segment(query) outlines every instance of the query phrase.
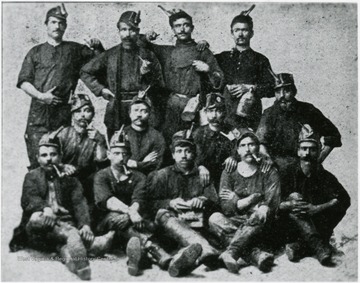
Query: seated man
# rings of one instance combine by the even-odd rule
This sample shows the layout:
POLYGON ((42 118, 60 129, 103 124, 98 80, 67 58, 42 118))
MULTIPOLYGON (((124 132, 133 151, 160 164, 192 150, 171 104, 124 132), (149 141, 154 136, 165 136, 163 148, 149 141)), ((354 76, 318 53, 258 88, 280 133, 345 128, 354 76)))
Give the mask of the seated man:
MULTIPOLYGON (((156 215, 155 220, 160 229, 167 236, 181 246, 186 247, 195 243, 200 244, 202 249, 197 256, 192 264, 192 269, 194 269, 203 263, 209 265, 215 261, 219 257, 219 252, 211 246, 205 238, 197 232, 203 232, 207 219, 217 202, 217 195, 214 187, 212 183, 205 187, 201 184, 198 168, 194 164, 196 153, 196 149, 190 130, 174 133, 171 149, 175 164, 151 173, 148 177, 148 182, 147 186, 149 202, 151 206, 150 212, 156 215)), ((170 276, 178 276, 177 271, 169 269, 170 276)))
POLYGON ((91 273, 87 258, 87 253, 97 256, 105 252, 110 246, 115 232, 110 232, 104 236, 94 238, 94 235, 90 228, 90 218, 86 201, 82 193, 83 191, 80 182, 75 178, 64 175, 59 169, 59 165, 61 161, 61 147, 57 136, 57 132, 43 136, 39 143, 38 160, 40 167, 31 171, 26 174, 24 182, 21 203, 23 210, 23 216, 19 227, 15 229, 13 238, 10 244, 11 251, 16 251, 28 245, 33 246, 44 247, 45 244, 48 247, 57 249, 69 270, 78 275, 81 279, 86 280, 90 279, 91 273))
POLYGON ((98 226, 99 232, 104 232, 115 229, 117 237, 123 239, 127 244, 126 252, 129 258, 128 263, 128 270, 129 274, 134 276, 139 275, 139 270, 144 262, 144 256, 147 252, 154 261, 163 269, 168 269, 175 270, 179 273, 188 269, 187 265, 191 260, 199 251, 200 246, 193 245, 187 249, 183 250, 174 258, 171 256, 151 240, 151 227, 153 223, 147 221, 141 216, 144 212, 145 198, 145 191, 146 177, 142 173, 128 169, 126 165, 131 154, 130 148, 130 144, 124 132, 120 130, 113 135, 110 144, 110 148, 107 154, 111 164, 111 166, 97 172, 94 179, 94 191, 96 204, 103 213, 103 217, 98 226))
POLYGON ((129 141, 131 150, 131 155, 127 165, 130 168, 136 169, 146 175, 152 171, 159 169, 162 163, 164 151, 166 146, 165 141, 160 132, 159 132, 149 125, 149 119, 152 106, 151 101, 147 98, 146 93, 139 92, 139 94, 132 99, 129 110, 129 116, 131 120, 131 124, 124 129, 129 141))
POLYGON ((221 175, 223 168, 229 172, 234 171, 236 167, 237 163, 236 159, 231 155, 235 155, 235 137, 230 134, 232 127, 224 122, 225 114, 226 112, 224 98, 220 93, 208 93, 206 99, 205 111, 209 125, 202 126, 194 131, 194 140, 197 150, 196 163, 199 167, 200 173, 201 176, 202 171, 208 171, 211 179, 213 182, 218 192, 221 175))
POLYGON ((320 152, 320 136, 306 123, 302 128, 299 135, 298 154, 300 161, 290 165, 286 170, 282 180, 282 196, 284 200, 280 205, 280 209, 283 214, 287 215, 288 225, 285 230, 295 231, 293 235, 297 242, 286 245, 286 252, 289 260, 296 261, 306 254, 303 251, 308 250, 314 254, 322 265, 332 265, 331 254, 331 249, 329 241, 334 229, 345 215, 347 209, 350 205, 350 198, 347 192, 334 176, 323 168, 318 160, 320 152))
POLYGON ((220 255, 220 257, 229 271, 237 274, 240 267, 238 261, 240 257, 255 264, 260 270, 265 272, 270 270, 274 259, 273 255, 262 251, 253 244, 260 242, 261 238, 269 229, 280 200, 280 180, 276 169, 272 167, 270 170, 265 173, 261 170, 258 157, 259 149, 259 141, 253 132, 250 131, 241 135, 238 141, 238 148, 237 150, 241 160, 237 166, 237 170, 231 173, 223 172, 221 179, 219 196, 223 213, 216 212, 209 218, 209 227, 212 232, 220 238, 227 247, 225 252, 220 255))

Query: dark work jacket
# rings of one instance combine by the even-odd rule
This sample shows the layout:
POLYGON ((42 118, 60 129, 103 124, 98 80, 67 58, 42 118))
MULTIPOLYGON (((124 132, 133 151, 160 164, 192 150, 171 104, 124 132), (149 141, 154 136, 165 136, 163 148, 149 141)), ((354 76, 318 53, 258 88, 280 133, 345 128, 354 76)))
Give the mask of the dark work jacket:
MULTIPOLYGON (((10 248, 12 251, 16 251, 19 243, 17 243, 15 238, 21 235, 20 237, 24 237, 25 231, 25 227, 31 216, 35 212, 40 212, 46 207, 50 207, 47 200, 48 194, 48 180, 45 171, 40 167, 33 170, 26 174, 23 185, 23 190, 21 200, 21 204, 23 211, 21 222, 19 227, 15 229, 13 239, 10 244, 10 248)), ((65 176, 61 178, 55 177, 54 181, 56 196, 58 204, 68 210, 79 230, 83 225, 90 225, 90 216, 86 200, 84 196, 82 187, 79 181, 73 177, 65 176)), ((22 239, 25 247, 26 237, 22 239)))

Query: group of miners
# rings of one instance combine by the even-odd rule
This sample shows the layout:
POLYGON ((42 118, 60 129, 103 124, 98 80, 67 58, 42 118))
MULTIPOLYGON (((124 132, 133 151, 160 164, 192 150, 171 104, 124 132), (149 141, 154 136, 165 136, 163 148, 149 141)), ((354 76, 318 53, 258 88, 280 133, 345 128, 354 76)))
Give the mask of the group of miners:
POLYGON ((168 16, 170 26, 176 38, 175 46, 153 44, 158 35, 154 30, 140 35, 140 12, 125 11, 117 22, 121 43, 105 51, 99 39, 91 39, 85 45, 63 40, 67 24, 67 12, 63 4, 49 10, 46 15, 47 41, 32 48, 26 56, 16 85, 32 98, 25 137, 30 165, 24 181, 21 202, 23 216, 10 243, 11 252, 27 247, 58 252, 67 268, 85 280, 91 277, 89 258, 103 255, 113 249, 124 249, 128 258, 128 273, 135 276, 154 263, 174 277, 185 276, 202 264, 212 269, 223 267, 236 274, 242 266, 253 264, 264 272, 270 271, 274 262, 274 253, 283 245, 290 261, 297 261, 306 256, 315 256, 322 265, 331 266, 333 249, 329 242, 334 229, 344 216, 351 198, 336 178, 321 165, 333 148, 341 146, 341 135, 333 123, 311 104, 295 99, 297 91, 293 76, 287 73, 273 73, 268 58, 250 48, 250 41, 254 34, 252 19, 249 15, 254 5, 233 18, 229 29, 236 45, 233 49, 214 56, 205 40, 195 42, 192 36, 194 26, 192 17, 183 10, 159 8, 168 16), (75 91, 80 78, 93 94, 108 100, 105 115, 106 134, 102 135, 92 124, 96 110, 89 96, 75 91), (263 112, 261 100, 265 97, 275 97, 275 103, 263 112))

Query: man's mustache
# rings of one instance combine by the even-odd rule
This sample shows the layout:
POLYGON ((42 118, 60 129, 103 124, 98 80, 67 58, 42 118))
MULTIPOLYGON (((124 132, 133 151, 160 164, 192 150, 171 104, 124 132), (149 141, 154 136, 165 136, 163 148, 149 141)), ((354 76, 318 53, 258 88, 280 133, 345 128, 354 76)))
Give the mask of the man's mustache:
POLYGON ((210 119, 209 122, 212 123, 219 123, 221 122, 217 119, 210 119))

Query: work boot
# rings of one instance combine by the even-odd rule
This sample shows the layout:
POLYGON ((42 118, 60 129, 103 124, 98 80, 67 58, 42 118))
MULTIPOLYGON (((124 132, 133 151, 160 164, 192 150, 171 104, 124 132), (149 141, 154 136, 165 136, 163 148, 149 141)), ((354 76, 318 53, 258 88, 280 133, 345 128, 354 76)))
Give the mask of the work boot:
POLYGON ((223 262, 224 263, 227 270, 232 273, 237 274, 238 274, 240 267, 239 263, 237 261, 234 256, 230 251, 226 250, 226 251, 222 253, 219 257, 223 262))
POLYGON ((128 273, 133 276, 138 276, 140 272, 140 263, 142 256, 142 251, 140 239, 136 237, 132 237, 128 242, 126 249, 126 253, 128 257, 128 263, 127 261, 128 269, 128 273))
POLYGON ((158 264, 161 269, 166 270, 168 269, 171 259, 172 261, 172 256, 169 254, 157 244, 152 242, 153 241, 148 240, 145 244, 145 248, 151 258, 153 258, 156 263, 158 264))
POLYGON ((321 265, 326 266, 331 266, 333 265, 332 258, 332 253, 331 248, 326 245, 321 246, 323 247, 318 247, 316 251, 316 257, 321 264, 321 265))
POLYGON ((274 255, 260 250, 259 248, 254 248, 252 251, 251 256, 250 254, 252 263, 256 266, 263 272, 269 272, 271 269, 273 265, 274 261, 274 255))
POLYGON ((303 247, 302 247, 301 243, 297 242, 292 243, 286 244, 285 248, 285 252, 290 262, 298 262, 304 255, 303 247))
POLYGON ((205 264, 207 266, 211 267, 218 258, 220 254, 220 252, 211 246, 207 240, 192 229, 185 223, 179 220, 175 217, 171 215, 168 211, 164 209, 160 209, 156 216, 156 223, 162 227, 166 234, 167 234, 178 243, 185 248, 191 244, 199 243, 202 247, 202 253, 197 262, 197 265, 205 264))
POLYGON ((92 257, 101 257, 105 255, 105 253, 109 251, 112 245, 113 240, 115 235, 115 231, 111 231, 106 234, 102 236, 95 237, 95 238, 93 242, 88 251, 88 255, 92 257))
POLYGON ((197 244, 192 244, 185 248, 180 250, 174 257, 170 263, 168 271, 170 275, 170 276, 175 277, 184 276, 192 272, 192 271, 199 266, 196 263, 197 259, 198 259, 202 252, 202 248, 201 245, 196 243, 197 244))

